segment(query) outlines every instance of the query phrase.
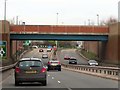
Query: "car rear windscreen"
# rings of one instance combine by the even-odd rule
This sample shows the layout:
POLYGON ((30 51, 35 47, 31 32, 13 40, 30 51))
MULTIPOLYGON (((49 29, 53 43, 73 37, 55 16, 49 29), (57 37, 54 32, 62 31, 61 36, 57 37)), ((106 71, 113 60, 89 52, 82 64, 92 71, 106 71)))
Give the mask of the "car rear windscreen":
POLYGON ((77 60, 75 58, 71 58, 70 60, 77 60))
POLYGON ((35 67, 33 66, 38 67, 39 67, 43 64, 41 62, 36 60, 37 61, 22 61, 19 63, 19 67, 35 67))

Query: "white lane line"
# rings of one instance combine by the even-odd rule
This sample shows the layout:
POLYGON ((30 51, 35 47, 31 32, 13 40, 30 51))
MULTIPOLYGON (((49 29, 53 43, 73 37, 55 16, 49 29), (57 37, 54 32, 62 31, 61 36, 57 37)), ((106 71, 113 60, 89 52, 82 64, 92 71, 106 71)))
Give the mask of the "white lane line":
POLYGON ((10 74, 7 78, 0 82, 0 85, 6 81, 11 75, 10 74))
POLYGON ((54 79, 54 77, 51 78, 54 79))
POLYGON ((69 87, 66 89, 71 90, 73 90, 69 87))
POLYGON ((58 81, 59 84, 62 82, 58 81))

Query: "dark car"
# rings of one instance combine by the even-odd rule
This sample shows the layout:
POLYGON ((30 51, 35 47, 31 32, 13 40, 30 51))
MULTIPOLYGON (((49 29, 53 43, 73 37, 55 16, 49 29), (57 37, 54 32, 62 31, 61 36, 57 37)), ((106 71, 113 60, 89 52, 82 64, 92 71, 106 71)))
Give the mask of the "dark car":
POLYGON ((44 53, 46 54, 42 54, 42 58, 44 59, 48 58, 48 54, 44 53))
POLYGON ((61 71, 61 66, 60 61, 59 61, 55 59, 53 60, 48 61, 48 70, 47 68, 48 72, 50 70, 56 70, 61 71))
POLYGON ((43 49, 39 49, 39 52, 44 52, 44 50, 43 49))
POLYGON ((14 69, 15 75, 15 84, 16 86, 23 82, 39 82, 43 84, 45 87, 47 84, 47 75, 46 68, 44 66, 43 61, 42 63, 41 59, 35 58, 24 58, 20 60, 19 60, 17 64, 16 64, 14 68, 15 70, 14 69))
POLYGON ((69 64, 77 64, 77 59, 74 57, 70 57, 69 62, 69 64))

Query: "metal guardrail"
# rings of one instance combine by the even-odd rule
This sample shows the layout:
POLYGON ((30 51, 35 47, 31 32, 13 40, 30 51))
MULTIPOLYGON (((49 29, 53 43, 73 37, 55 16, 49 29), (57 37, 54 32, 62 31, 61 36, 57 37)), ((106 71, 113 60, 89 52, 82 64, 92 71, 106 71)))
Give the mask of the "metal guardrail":
POLYGON ((16 64, 16 63, 8 66, 5 66, 0 68, 0 72, 3 72, 13 68, 16 64))
POLYGON ((120 80, 119 76, 120 74, 119 70, 120 72, 120 68, 111 67, 107 67, 95 66, 79 65, 74 65, 62 64, 63 67, 66 68, 74 70, 86 72, 90 74, 98 74, 103 76, 101 77, 106 77, 106 79, 108 75, 108 79, 109 78, 117 80, 120 80))

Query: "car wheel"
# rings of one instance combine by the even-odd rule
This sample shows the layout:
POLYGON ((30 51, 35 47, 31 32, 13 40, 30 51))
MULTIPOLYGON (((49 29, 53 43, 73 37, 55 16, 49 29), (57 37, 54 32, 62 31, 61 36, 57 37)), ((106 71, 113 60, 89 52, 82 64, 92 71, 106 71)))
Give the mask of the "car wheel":
POLYGON ((19 82, 17 81, 15 81, 15 86, 18 86, 19 84, 19 82))
POLYGON ((42 82, 42 85, 45 86, 47 85, 47 81, 46 80, 42 82))
POLYGON ((61 71, 61 68, 59 68, 58 71, 61 71))

